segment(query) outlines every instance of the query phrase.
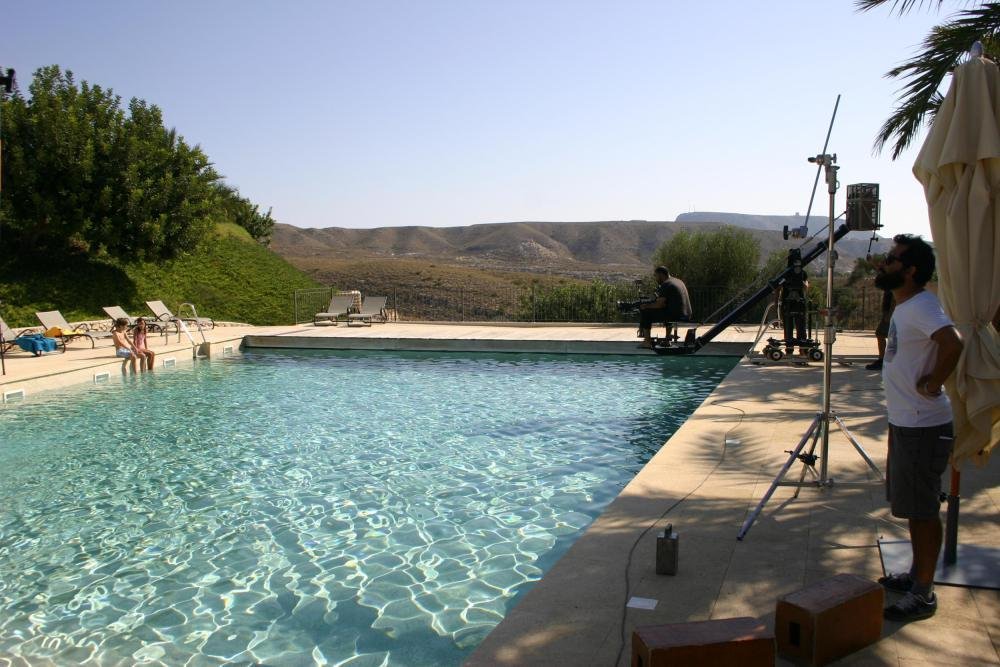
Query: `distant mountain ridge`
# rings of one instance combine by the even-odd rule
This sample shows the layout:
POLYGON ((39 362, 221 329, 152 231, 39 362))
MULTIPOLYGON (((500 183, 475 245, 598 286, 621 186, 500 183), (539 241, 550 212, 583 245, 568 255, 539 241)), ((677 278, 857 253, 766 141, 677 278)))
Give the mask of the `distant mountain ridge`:
MULTIPOLYGON (((732 225, 749 229, 780 231, 786 226, 790 228, 799 227, 805 224, 806 218, 798 214, 790 216, 745 214, 718 212, 689 212, 677 216, 676 222, 683 224, 712 223, 732 225)), ((828 224, 827 218, 811 215, 809 219, 810 232, 828 224)))
MULTIPOLYGON (((761 242, 761 262, 775 249, 802 246, 803 240, 783 240, 780 231, 783 225, 801 226, 805 216, 768 216, 721 213, 687 213, 673 221, 512 222, 441 228, 416 226, 357 229, 336 227, 303 229, 284 224, 275 225, 270 249, 294 262, 294 258, 369 259, 411 258, 485 269, 561 274, 583 277, 625 277, 648 271, 653 254, 663 242, 682 229, 714 229, 728 223, 748 229, 761 242)), ((856 257, 864 256, 868 248, 868 235, 853 233, 838 244, 841 270, 848 270, 856 257)), ((810 232, 818 234, 818 239, 825 238, 825 228, 819 219, 810 222, 810 232)))

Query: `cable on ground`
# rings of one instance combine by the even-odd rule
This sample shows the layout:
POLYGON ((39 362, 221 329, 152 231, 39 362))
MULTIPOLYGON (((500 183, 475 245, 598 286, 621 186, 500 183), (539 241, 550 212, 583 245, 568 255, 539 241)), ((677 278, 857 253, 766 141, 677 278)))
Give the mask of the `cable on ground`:
POLYGON ((706 481, 712 476, 725 460, 729 434, 739 426, 746 415, 745 411, 737 407, 731 406, 718 402, 712 402, 713 405, 735 410, 740 413, 740 419, 723 435, 723 447, 719 459, 713 467, 697 485, 686 494, 672 504, 656 519, 646 527, 634 541, 628 553, 624 571, 625 585, 625 593, 620 622, 620 644, 614 664, 619 665, 626 643, 625 632, 625 623, 628 609, 627 605, 630 598, 631 587, 629 574, 635 549, 639 543, 651 529, 661 522, 667 515, 703 486, 706 481))

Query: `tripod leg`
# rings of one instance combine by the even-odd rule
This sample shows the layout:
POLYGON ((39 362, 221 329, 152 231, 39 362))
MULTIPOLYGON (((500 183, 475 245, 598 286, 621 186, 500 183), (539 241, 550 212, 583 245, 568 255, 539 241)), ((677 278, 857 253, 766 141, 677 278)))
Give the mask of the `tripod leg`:
POLYGON ((788 459, 759 503, 746 519, 742 525, 737 535, 737 540, 742 540, 776 489, 780 482, 787 473, 808 440, 813 434, 821 420, 822 414, 817 414, 809 428, 796 447, 791 453, 788 459))
POLYGON ((879 469, 869 456, 861 445, 854 437, 840 417, 834 414, 834 417, 839 427, 859 454, 878 477, 880 481, 884 481, 884 477, 879 469))
MULTIPOLYGON (((814 467, 803 461, 803 465, 796 489, 793 495, 793 498, 798 498, 807 471, 812 471, 815 477, 816 474, 814 467)), ((812 442, 808 452, 807 456, 812 457, 814 454, 819 438, 821 432, 821 428, 816 428, 813 433, 812 442)), ((819 419, 823 416, 821 415, 817 417, 819 419)))

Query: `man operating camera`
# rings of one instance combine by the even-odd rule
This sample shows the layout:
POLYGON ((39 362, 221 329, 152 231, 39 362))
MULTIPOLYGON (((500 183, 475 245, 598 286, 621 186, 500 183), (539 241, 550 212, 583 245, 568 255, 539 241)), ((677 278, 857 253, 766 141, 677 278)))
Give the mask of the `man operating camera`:
POLYGON ((794 350, 793 345, 798 344, 803 355, 809 351, 802 344, 806 339, 807 291, 809 287, 808 277, 802 265, 801 255, 798 249, 791 249, 788 254, 787 264, 788 272, 784 281, 778 289, 778 295, 785 338, 786 354, 791 355, 794 350))
POLYGON ((651 349, 653 345, 651 335, 651 328, 653 323, 660 322, 667 323, 669 332, 670 324, 676 322, 685 322, 690 320, 692 312, 687 288, 679 278, 671 276, 667 269, 663 266, 659 266, 654 269, 654 278, 658 285, 655 294, 655 300, 648 303, 642 303, 638 306, 640 314, 639 331, 644 340, 640 347, 651 349))

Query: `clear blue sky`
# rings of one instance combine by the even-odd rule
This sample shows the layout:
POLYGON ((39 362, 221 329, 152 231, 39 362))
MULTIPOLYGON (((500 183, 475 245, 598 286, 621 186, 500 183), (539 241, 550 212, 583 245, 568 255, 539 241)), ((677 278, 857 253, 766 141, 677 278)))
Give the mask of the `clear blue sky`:
MULTIPOLYGON (((874 135, 895 104, 897 83, 884 79, 884 72, 913 55, 928 29, 947 15, 923 9, 901 18, 884 10, 858 15, 851 0, 745 2, 530 0, 269 1, 197 0, 88 2, 17 0, 5 3, 0 65, 16 68, 23 90, 37 67, 55 63, 128 99, 134 95, 161 106, 166 122, 192 143, 201 145, 228 181, 282 222, 304 227, 446 226, 530 220, 670 219, 691 210, 768 214, 805 213, 816 169, 805 160, 821 150, 837 93, 843 96, 828 150, 838 155, 841 183, 880 182, 886 235, 906 231, 930 235, 922 189, 910 173, 917 147, 895 161, 871 153, 874 135)), ((824 218, 829 202, 821 184, 812 213, 824 218)), ((840 188, 837 210, 845 208, 846 187, 840 188)))

